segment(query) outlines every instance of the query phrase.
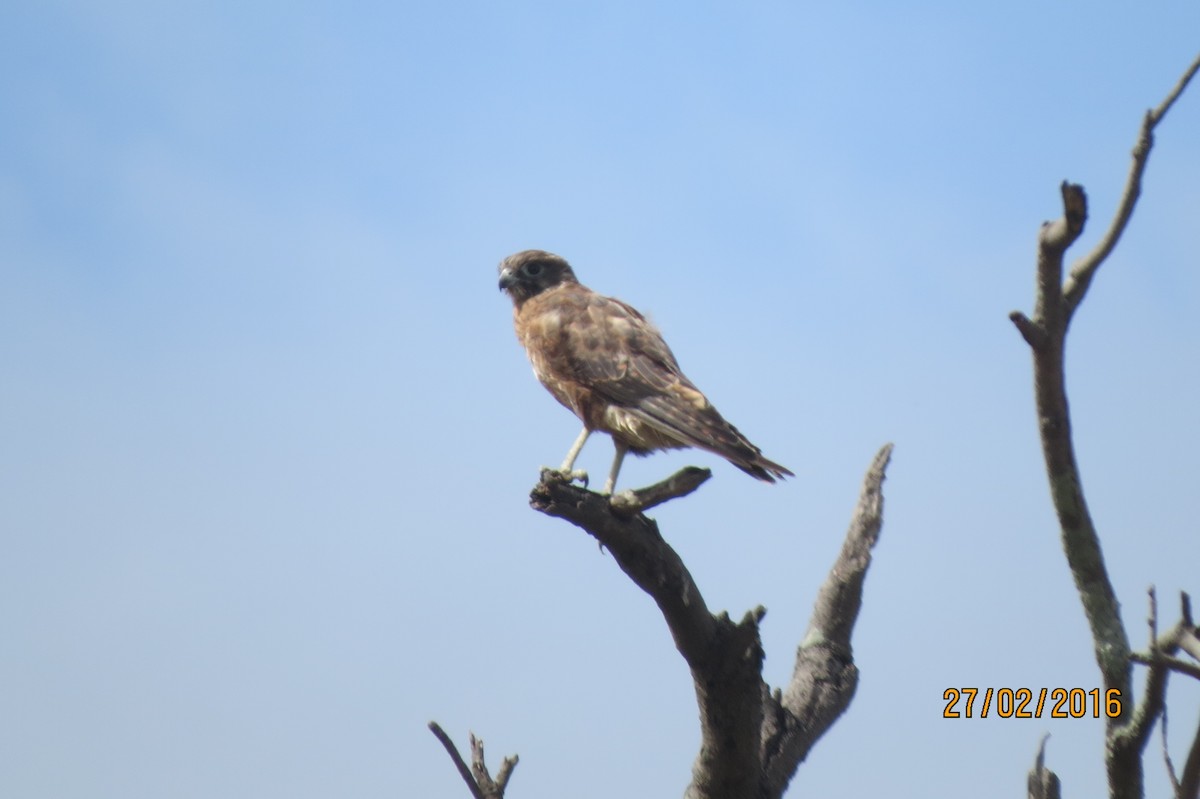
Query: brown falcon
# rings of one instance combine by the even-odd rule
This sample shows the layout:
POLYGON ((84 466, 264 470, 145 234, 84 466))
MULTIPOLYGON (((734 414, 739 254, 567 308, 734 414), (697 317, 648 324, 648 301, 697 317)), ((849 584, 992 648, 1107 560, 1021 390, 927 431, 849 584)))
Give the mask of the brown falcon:
POLYGON ((754 477, 769 482, 794 473, 764 457, 760 450, 727 421, 683 373, 660 333, 642 314, 620 300, 600 295, 579 283, 566 259, 541 250, 526 250, 504 258, 499 267, 499 287, 513 299, 515 331, 533 366, 534 374, 556 399, 582 419, 584 429, 569 450, 560 470, 571 479, 586 479, 586 473, 571 470, 590 433, 599 429, 612 435, 617 452, 603 492, 611 495, 626 452, 642 455, 661 449, 695 447, 715 453, 754 477))

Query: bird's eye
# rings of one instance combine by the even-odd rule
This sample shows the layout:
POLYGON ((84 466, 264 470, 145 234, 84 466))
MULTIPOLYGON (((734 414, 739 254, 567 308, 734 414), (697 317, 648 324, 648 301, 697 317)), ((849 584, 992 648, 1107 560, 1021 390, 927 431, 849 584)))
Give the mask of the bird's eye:
POLYGON ((539 262, 535 261, 526 264, 522 267, 522 271, 528 276, 535 277, 541 274, 543 270, 543 265, 539 262))

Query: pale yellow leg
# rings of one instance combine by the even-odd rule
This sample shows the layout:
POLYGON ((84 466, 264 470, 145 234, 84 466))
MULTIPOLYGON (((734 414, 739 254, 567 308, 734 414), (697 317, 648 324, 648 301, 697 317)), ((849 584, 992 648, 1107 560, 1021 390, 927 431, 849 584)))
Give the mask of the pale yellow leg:
POLYGON ((580 481, 586 486, 588 482, 587 472, 582 470, 573 470, 573 465, 591 433, 589 429, 585 427, 572 445, 558 471, 571 481, 580 481))
POLYGON ((602 494, 610 495, 614 492, 616 480, 625 456, 629 450, 628 446, 618 441, 614 437, 614 443, 616 451, 610 472, 604 488, 602 494))
POLYGON ((590 435, 591 431, 585 427, 582 431, 569 450, 559 470, 566 473, 571 472, 574 463, 590 435))

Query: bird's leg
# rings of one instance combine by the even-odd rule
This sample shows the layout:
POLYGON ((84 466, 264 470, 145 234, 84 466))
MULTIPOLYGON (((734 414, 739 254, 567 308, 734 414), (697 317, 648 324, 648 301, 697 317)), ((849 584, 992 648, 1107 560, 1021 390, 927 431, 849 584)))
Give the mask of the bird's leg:
POLYGON ((585 426, 582 431, 569 450, 561 466, 558 471, 570 481, 581 481, 586 488, 588 481, 588 476, 585 470, 573 470, 574 463, 592 432, 585 426))
POLYGON ((629 446, 619 441, 614 436, 614 443, 616 451, 610 472, 603 490, 601 494, 612 495, 615 488, 616 480, 625 456, 628 451, 629 446))

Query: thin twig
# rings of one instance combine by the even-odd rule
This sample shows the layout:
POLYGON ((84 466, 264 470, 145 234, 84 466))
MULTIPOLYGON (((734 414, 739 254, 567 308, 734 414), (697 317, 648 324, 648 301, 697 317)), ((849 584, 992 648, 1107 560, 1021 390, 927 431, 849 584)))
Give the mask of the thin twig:
POLYGON ((1132 723, 1119 733, 1132 741, 1139 754, 1148 742, 1154 725, 1166 708, 1166 694, 1169 672, 1163 660, 1176 649, 1173 639, 1158 637, 1158 614, 1156 589, 1152 584, 1148 589, 1148 600, 1149 610, 1147 621, 1149 631, 1150 662, 1141 704, 1134 710, 1132 723))
POLYGON ((452 760, 461 777, 467 785, 474 799, 486 799, 475 779, 470 769, 462 758, 453 742, 436 721, 429 721, 428 727, 442 744, 452 760))
POLYGON ((1165 115, 1174 103, 1183 92, 1191 80, 1200 70, 1200 54, 1196 59, 1182 76, 1166 99, 1152 112, 1155 118, 1155 124, 1165 115))
POLYGON ((1161 729, 1161 739, 1162 751, 1166 770, 1173 787, 1173 792, 1176 797, 1179 797, 1180 784, 1175 769, 1172 759, 1169 752, 1168 733, 1168 710, 1165 705, 1162 712, 1161 729))
POLYGON ((1180 779, 1176 795, 1181 799, 1197 799, 1200 795, 1200 725, 1198 725, 1180 779))
POLYGON ((515 754, 511 756, 503 758, 495 782, 501 794, 504 792, 515 767, 519 761, 519 756, 515 754))
POLYGON ((471 733, 469 737, 469 741, 472 752, 472 772, 481 791, 487 799, 502 799, 509 778, 519 759, 516 755, 504 758, 496 779, 492 778, 486 765, 484 746, 484 742, 471 733))
POLYGON ((1200 639, 1194 629, 1182 629, 1178 641, 1179 648, 1183 650, 1194 659, 1200 661, 1200 639))
POLYGON ((1148 588, 1149 610, 1148 620, 1150 645, 1153 651, 1158 648, 1157 615, 1157 600, 1155 587, 1152 585, 1148 588))
POLYGON ((1027 799, 1061 799, 1061 787, 1059 779, 1055 773, 1045 767, 1045 754, 1046 744, 1050 736, 1047 732, 1043 737, 1039 746, 1034 766, 1027 775, 1027 799))
POLYGON ((627 518, 673 499, 682 497, 691 493, 711 477, 712 473, 710 469, 692 466, 688 466, 660 482, 644 488, 625 490, 611 498, 610 503, 613 511, 627 518))
POLYGON ((1071 318, 1087 291, 1096 271, 1112 252, 1128 224, 1140 195, 1142 180, 1153 143, 1153 131, 1200 68, 1200 56, 1198 56, 1181 78, 1164 101, 1155 109, 1146 112, 1132 154, 1133 159, 1120 202, 1110 226, 1094 249, 1074 263, 1063 290, 1066 306, 1067 321, 1071 318))
POLYGON ((1200 680, 1200 665, 1195 664, 1181 659, 1160 654, 1156 655, 1151 653, 1130 652, 1130 660, 1134 662, 1152 667, 1159 664, 1175 672, 1200 680))
POLYGON ((1019 331, 1026 342, 1036 351, 1040 351, 1046 346, 1047 338, 1044 328, 1032 321, 1021 311, 1012 311, 1009 317, 1019 331))
POLYGON ((1200 628, 1195 623, 1192 615, 1191 600, 1188 592, 1181 592, 1181 619, 1179 623, 1181 628, 1177 641, 1179 647, 1196 660, 1200 662, 1200 628))

